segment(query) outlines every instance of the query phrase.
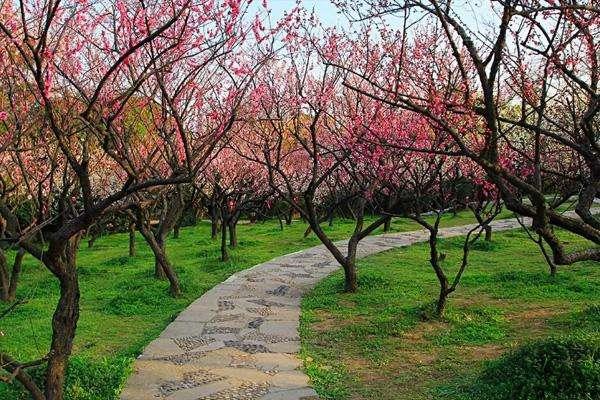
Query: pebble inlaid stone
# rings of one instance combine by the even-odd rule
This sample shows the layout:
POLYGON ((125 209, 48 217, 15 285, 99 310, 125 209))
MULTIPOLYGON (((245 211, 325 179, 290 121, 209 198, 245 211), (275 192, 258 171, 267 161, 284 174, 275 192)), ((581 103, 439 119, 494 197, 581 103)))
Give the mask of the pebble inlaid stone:
POLYGON ((185 373, 182 380, 169 381, 165 382, 159 386, 159 395, 156 397, 167 397, 173 393, 180 390, 193 388, 213 382, 219 381, 225 379, 224 377, 213 373, 207 370, 202 369, 194 372, 185 373))
POLYGON ((244 294, 237 294, 224 296, 220 297, 220 299, 225 300, 233 300, 249 298, 255 297, 252 294, 248 293, 244 294))
POLYGON ((280 303, 263 299, 251 299, 253 300, 248 300, 248 302, 267 307, 284 307, 287 305, 280 303))
POLYGON ((272 280, 278 282, 283 283, 287 285, 291 285, 295 282, 291 279, 287 279, 283 277, 273 277, 272 280))
POLYGON ((230 389, 223 390, 211 395, 198 398, 198 400, 256 400, 268 393, 269 389, 269 383, 244 382, 239 387, 230 389))
POLYGON ((247 308, 246 311, 253 314, 257 314, 265 317, 274 314, 274 311, 269 307, 263 307, 257 308, 259 307, 255 308, 247 308))
POLYGON ((290 336, 292 337, 279 336, 264 334, 257 331, 252 331, 244 336, 244 340, 251 340, 260 341, 273 344, 278 343, 283 343, 295 341, 299 341, 300 340, 299 336, 290 336))
POLYGON ((212 338, 206 338, 202 336, 198 335, 190 336, 182 337, 170 338, 177 346, 186 351, 189 351, 199 347, 204 346, 211 343, 216 340, 212 338))
POLYGON ((315 277, 311 274, 309 273, 303 273, 289 272, 285 272, 281 274, 293 278, 311 278, 315 277))
POLYGON ((284 263, 286 264, 281 264, 282 269, 283 268, 296 269, 300 268, 304 268, 305 266, 301 264, 296 264, 284 263))
POLYGON ((235 334, 239 332, 240 328, 236 327, 218 326, 208 326, 203 329, 203 334, 227 334, 231 333, 235 334))
POLYGON ((198 351, 191 353, 184 353, 175 355, 171 355, 160 357, 155 358, 155 360, 160 361, 167 361, 172 363, 176 365, 184 365, 195 361, 205 356, 206 352, 202 351, 198 351))
POLYGON ((289 291, 290 287, 290 286, 285 285, 281 285, 276 288, 271 290, 267 290, 267 292, 265 293, 270 294, 276 296, 285 296, 288 291, 289 291))
POLYGON ((265 319, 261 317, 254 319, 248 323, 248 327, 252 329, 256 329, 261 326, 260 325, 264 323, 265 319))
POLYGON ((229 365, 231 367, 245 368, 246 367, 252 367, 256 368, 256 360, 254 356, 250 354, 237 354, 232 356, 229 365))
POLYGON ((264 282, 265 280, 265 278, 262 278, 254 276, 249 276, 245 279, 249 282, 264 282))
POLYGON ((217 315, 210 320, 212 322, 228 322, 237 320, 241 319, 243 315, 241 314, 225 314, 223 315, 217 315))
POLYGON ((218 304, 218 310, 221 311, 227 310, 231 310, 235 309, 235 306, 233 302, 228 300, 218 300, 217 306, 218 304))
POLYGON ((313 267, 320 268, 325 267, 330 265, 332 263, 329 261, 322 261, 324 262, 319 262, 312 265, 313 267))
POLYGON ((259 353, 269 353, 271 352, 267 347, 262 344, 246 343, 242 341, 234 340, 227 340, 223 342, 225 346, 237 349, 246 353, 252 354, 259 353))

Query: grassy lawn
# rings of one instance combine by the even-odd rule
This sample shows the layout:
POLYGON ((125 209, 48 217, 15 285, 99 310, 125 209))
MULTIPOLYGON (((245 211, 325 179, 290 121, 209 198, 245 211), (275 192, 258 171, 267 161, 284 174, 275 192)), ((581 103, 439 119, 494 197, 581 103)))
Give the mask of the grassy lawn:
MULTIPOLYGON (((342 295, 343 277, 339 272, 322 281, 303 301, 303 312, 301 321, 302 351, 306 369, 320 395, 326 399, 344 400, 375 399, 383 400, 468 399, 474 379, 487 361, 526 341, 551 335, 582 334, 600 337, 600 264, 591 262, 560 268, 557 277, 552 278, 536 246, 520 230, 494 234, 493 243, 478 243, 471 256, 471 263, 456 293, 451 295, 445 321, 424 320, 422 311, 430 306, 438 292, 437 280, 428 262, 428 246, 419 245, 393 250, 369 257, 359 262, 359 293, 342 295)), ((456 264, 463 244, 460 238, 442 240, 442 246, 447 254, 445 265, 450 269, 456 264)), ((577 247, 581 242, 571 236, 571 245, 577 247)))
MULTIPOLYGON (((197 226, 182 229, 180 239, 168 239, 167 251, 180 277, 184 292, 182 298, 174 299, 168 295, 168 283, 153 279, 153 256, 142 239, 138 236, 138 254, 132 258, 127 256, 128 234, 118 234, 102 237, 90 249, 84 240, 78 256, 78 262, 81 290, 81 314, 74 346, 73 364, 69 376, 69 398, 107 400, 116 398, 120 387, 128 373, 133 358, 172 321, 177 314, 202 294, 234 273, 277 256, 319 244, 318 239, 313 235, 303 239, 305 224, 296 221, 281 232, 276 220, 253 224, 239 224, 239 247, 231 251, 231 261, 224 263, 219 261, 219 243, 210 239, 210 226, 203 222, 197 226)), ((31 257, 26 255, 18 297, 27 301, 0 322, 0 348, 20 360, 31 360, 44 355, 47 351, 51 336, 50 326, 51 318, 58 296, 57 282, 43 266, 31 257)), ((325 228, 336 239, 347 237, 353 229, 353 221, 336 220, 333 227, 325 228)), ((472 222, 472 216, 466 212, 444 217, 443 225, 459 225, 472 222)), ((404 220, 394 220, 391 231, 403 231, 419 229, 414 223, 404 220)), ((17 396, 7 384, 0 382, 0 399, 13 398, 17 396)))

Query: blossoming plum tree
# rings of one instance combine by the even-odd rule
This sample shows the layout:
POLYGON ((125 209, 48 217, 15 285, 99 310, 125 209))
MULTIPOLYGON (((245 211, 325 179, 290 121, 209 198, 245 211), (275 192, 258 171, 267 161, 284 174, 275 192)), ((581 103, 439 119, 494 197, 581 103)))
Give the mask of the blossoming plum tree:
MULTIPOLYGON (((179 128, 173 105, 158 100, 168 77, 170 83, 188 80, 177 72, 194 70, 197 84, 207 77, 201 73, 213 69, 223 53, 214 49, 234 49, 246 2, 232 0, 225 2, 176 0, 99 2, 48 0, 2 1, 0 13, 0 63, 2 74, 0 92, 3 183, 0 204, 5 239, 13 246, 23 249, 41 261, 60 282, 60 296, 52 321, 52 341, 47 355, 34 362, 20 362, 2 352, 0 365, 27 388, 34 399, 63 399, 63 383, 79 315, 79 291, 76 256, 81 234, 101 216, 135 203, 137 195, 151 188, 189 182, 197 165, 194 160, 219 139, 220 131, 197 135, 197 131, 179 128), (39 388, 26 372, 26 367, 46 363, 44 386, 39 388), (162 125, 146 130, 156 113, 160 116, 162 125), (32 209, 25 221, 18 212, 24 207, 32 209)), ((238 95, 232 90, 226 97, 233 99, 238 95)))
POLYGON ((321 64, 317 53, 304 36, 291 26, 286 36, 287 45, 279 59, 264 67, 255 79, 255 84, 251 99, 254 109, 253 120, 247 122, 248 132, 239 138, 235 148, 240 155, 262 165, 267 172, 269 184, 279 197, 287 202, 307 220, 311 229, 342 266, 345 273, 345 290, 357 291, 356 255, 358 243, 389 218, 385 215, 369 224, 365 224, 364 213, 378 182, 370 179, 372 170, 377 164, 377 147, 373 148, 363 139, 368 131, 363 127, 379 117, 379 107, 367 97, 341 87, 340 74, 330 67, 321 64), (321 226, 328 211, 321 206, 336 197, 337 205, 343 204, 351 210, 355 218, 355 228, 351 235, 345 252, 336 246, 321 226))
POLYGON ((530 2, 517 0, 491 2, 491 28, 478 33, 468 22, 458 4, 437 1, 403 0, 349 2, 343 0, 337 3, 347 14, 370 22, 370 29, 376 29, 377 35, 360 35, 337 56, 328 59, 345 73, 345 85, 387 104, 421 115, 440 137, 449 139, 451 146, 433 149, 412 145, 412 150, 469 158, 478 164, 496 187, 508 209, 533 220, 532 228, 551 249, 553 261, 560 266, 587 260, 600 260, 600 221, 590 210, 600 189, 600 157, 597 131, 599 122, 598 67, 600 20, 598 8, 592 5, 557 1, 530 2), (584 249, 570 250, 554 229, 560 228, 587 239, 591 245, 584 249), (575 195, 577 218, 563 213, 558 208, 575 195), (391 28, 385 20, 391 15, 400 19, 400 30, 391 28))

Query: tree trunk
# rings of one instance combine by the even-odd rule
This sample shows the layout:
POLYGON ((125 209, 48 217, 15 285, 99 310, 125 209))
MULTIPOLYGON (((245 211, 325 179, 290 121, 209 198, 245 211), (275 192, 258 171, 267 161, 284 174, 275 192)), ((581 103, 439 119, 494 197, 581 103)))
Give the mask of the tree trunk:
POLYGON ((181 290, 178 278, 166 255, 164 240, 159 242, 156 238, 152 237, 149 243, 155 257, 155 276, 160 279, 167 279, 170 284, 170 292, 175 298, 181 294, 181 290))
POLYGON ((488 242, 492 240, 492 228, 490 225, 486 225, 484 226, 485 234, 485 241, 489 241, 488 242))
POLYGON ((99 236, 93 235, 89 238, 88 243, 88 248, 92 248, 94 244, 98 237, 99 236))
POLYGON ((293 208, 290 208, 290 209, 286 215, 285 222, 286 220, 286 225, 291 225, 293 218, 293 208))
POLYGON ((217 217, 211 215, 211 238, 212 240, 216 239, 219 232, 219 222, 217 217))
POLYGON ((307 238, 312 232, 312 227, 309 225, 305 231, 303 235, 303 238, 307 238))
POLYGON ((235 221, 231 221, 228 223, 229 233, 229 241, 230 247, 234 248, 237 247, 238 243, 237 236, 237 224, 235 221))
POLYGON ((76 263, 76 254, 79 238, 72 238, 68 244, 51 244, 51 248, 48 253, 50 268, 60 281, 60 297, 52 321, 52 339, 45 377, 45 395, 47 400, 62 400, 64 396, 64 384, 66 371, 68 364, 68 359, 71 353, 79 315, 79 304, 80 294, 78 282, 76 263))
POLYGON ((178 239, 180 236, 180 225, 179 220, 175 225, 173 231, 173 237, 174 239, 178 239))
POLYGON ((89 227, 87 231, 88 235, 88 248, 92 248, 95 243, 96 240, 100 237, 102 233, 102 229, 97 225, 99 224, 94 224, 90 227, 89 227))
POLYGON ((7 301, 13 301, 16 299, 16 295, 17 287, 19 280, 21 272, 22 261, 25 254, 25 249, 19 248, 15 257, 8 293, 8 297, 7 301))
POLYGON ((130 222, 129 227, 129 257, 134 257, 136 253, 136 247, 135 228, 135 224, 130 222))
POLYGON ((156 237, 154 241, 155 243, 154 247, 151 244, 151 248, 155 256, 155 265, 154 274, 156 278, 161 280, 166 279, 166 273, 163 266, 162 259, 166 258, 165 253, 165 245, 163 241, 156 237))
POLYGON ((356 266, 354 261, 349 261, 343 265, 344 272, 345 276, 345 286, 344 291, 350 293, 354 293, 358 290, 357 275, 357 271, 356 266))
POLYGON ((384 227, 383 229, 385 233, 388 233, 391 229, 391 218, 388 218, 384 223, 384 227))
POLYGON ((229 260, 229 256, 227 248, 227 226, 224 220, 223 221, 221 227, 221 261, 225 262, 229 260))
MULTIPOLYGON (((356 257, 359 240, 357 233, 361 231, 358 229, 349 240, 347 248, 347 254, 345 262, 342 266, 343 266, 345 277, 345 291, 349 293, 353 293, 357 291, 358 287, 357 278, 356 257)), ((359 216, 360 220, 356 220, 361 224, 362 217, 360 213, 359 216)))
POLYGON ((22 248, 19 248, 15 257, 11 273, 8 272, 8 263, 5 255, 4 250, 0 249, 0 300, 6 302, 10 302, 14 301, 16 297, 16 293, 21 271, 22 262, 25 252, 22 248))
POLYGON ((440 290, 435 311, 436 317, 441 318, 444 313, 447 301, 447 298, 450 293, 448 279, 440 263, 445 258, 444 254, 439 254, 437 246, 437 241, 439 230, 439 224, 441 217, 439 214, 435 223, 433 226, 429 225, 428 227, 424 221, 418 222, 429 230, 429 241, 428 239, 430 254, 430 263, 436 275, 440 286, 440 290))
POLYGON ((170 292, 172 296, 177 297, 181 295, 181 290, 179 281, 173 267, 169 261, 163 248, 160 249, 158 254, 156 254, 162 267, 162 270, 168 280, 170 284, 170 292))
POLYGON ((160 279, 168 279, 170 286, 170 292, 175 298, 181 294, 181 289, 177 275, 174 269, 168 260, 165 250, 164 239, 156 237, 152 231, 142 222, 140 220, 138 215, 138 229, 150 247, 155 257, 155 276, 160 279))
POLYGON ((451 293, 445 288, 442 285, 436 305, 436 316, 439 318, 443 317, 446 307, 448 295, 451 293))

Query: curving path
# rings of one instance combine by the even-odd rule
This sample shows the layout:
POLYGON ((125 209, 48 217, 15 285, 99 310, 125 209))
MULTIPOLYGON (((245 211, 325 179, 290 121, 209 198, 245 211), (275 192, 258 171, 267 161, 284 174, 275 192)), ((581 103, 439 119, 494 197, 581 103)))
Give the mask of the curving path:
MULTIPOLYGON (((317 393, 310 387, 309 379, 302 370, 302 363, 298 356, 300 341, 298 330, 301 297, 319 281, 337 269, 338 265, 322 245, 280 257, 237 273, 199 298, 186 309, 147 347, 134 363, 134 371, 121 395, 122 400, 172 399, 181 400, 307 400, 318 399, 317 393)), ((426 230, 367 237, 361 242, 358 256, 362 257, 397 247, 407 246, 428 239, 426 230)), ((445 237, 464 235, 473 225, 440 229, 440 236, 445 237)), ((492 222, 495 231, 520 227, 515 218, 492 222)), ((347 243, 343 241, 336 244, 343 246, 347 243)))

